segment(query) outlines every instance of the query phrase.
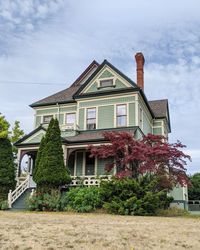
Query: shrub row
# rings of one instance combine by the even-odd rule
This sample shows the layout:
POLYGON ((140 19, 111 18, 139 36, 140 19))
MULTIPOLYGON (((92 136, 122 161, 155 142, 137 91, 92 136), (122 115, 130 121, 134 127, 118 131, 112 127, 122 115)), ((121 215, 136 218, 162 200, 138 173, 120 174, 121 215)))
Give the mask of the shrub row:
POLYGON ((109 213, 125 215, 155 215, 159 209, 164 209, 168 208, 172 198, 167 196, 167 190, 159 190, 159 180, 154 177, 148 176, 144 176, 136 179, 125 178, 121 180, 114 178, 109 182, 102 182, 100 187, 82 187, 72 188, 64 194, 59 193, 54 191, 50 194, 45 194, 37 193, 28 200, 28 209, 34 211, 62 211, 64 210, 80 212, 90 212, 100 208, 104 208, 109 213))

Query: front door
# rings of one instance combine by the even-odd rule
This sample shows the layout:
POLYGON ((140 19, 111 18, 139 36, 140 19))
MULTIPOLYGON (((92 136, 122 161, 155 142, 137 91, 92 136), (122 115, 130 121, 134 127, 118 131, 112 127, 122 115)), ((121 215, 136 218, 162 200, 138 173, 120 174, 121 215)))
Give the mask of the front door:
POLYGON ((95 159, 94 157, 90 158, 92 157, 88 157, 90 156, 90 152, 86 152, 85 165, 85 173, 86 177, 88 175, 95 175, 95 159))

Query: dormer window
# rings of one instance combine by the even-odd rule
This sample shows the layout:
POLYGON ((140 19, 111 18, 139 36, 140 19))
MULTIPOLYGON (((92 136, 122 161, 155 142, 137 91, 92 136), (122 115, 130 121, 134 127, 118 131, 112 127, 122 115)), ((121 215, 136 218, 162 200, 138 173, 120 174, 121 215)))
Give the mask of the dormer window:
POLYGON ((53 117, 53 115, 45 115, 47 116, 43 116, 43 123, 45 124, 49 124, 51 120, 53 117))
POLYGON ((104 80, 100 80, 99 84, 100 88, 109 87, 113 87, 113 79, 106 79, 104 80))

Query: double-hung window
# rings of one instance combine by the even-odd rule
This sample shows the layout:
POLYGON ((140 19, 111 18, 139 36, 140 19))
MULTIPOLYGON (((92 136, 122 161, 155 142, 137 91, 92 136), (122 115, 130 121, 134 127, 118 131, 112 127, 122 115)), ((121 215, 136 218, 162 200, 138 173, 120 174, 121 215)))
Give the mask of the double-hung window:
POLYGON ((86 124, 87 130, 97 129, 96 128, 96 108, 88 108, 87 111, 86 124))
POLYGON ((127 105, 125 104, 121 104, 123 105, 117 105, 116 110, 116 126, 118 127, 122 127, 127 126, 127 105))
POLYGON ((43 116, 43 123, 45 124, 49 124, 51 120, 53 117, 53 115, 47 115, 43 116))
POLYGON ((76 120, 76 114, 74 113, 70 113, 66 114, 66 125, 69 126, 75 126, 76 120))

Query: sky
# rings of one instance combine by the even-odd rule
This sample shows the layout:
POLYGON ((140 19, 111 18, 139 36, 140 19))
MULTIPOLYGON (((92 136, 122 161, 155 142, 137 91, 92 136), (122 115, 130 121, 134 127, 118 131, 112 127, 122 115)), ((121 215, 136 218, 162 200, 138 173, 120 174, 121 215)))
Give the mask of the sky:
POLYGON ((28 133, 33 129, 33 112, 29 105, 34 102, 68 87, 78 76, 94 59, 100 63, 106 59, 136 82, 136 72, 134 55, 139 51, 143 52, 145 59, 145 94, 149 100, 167 98, 169 102, 172 131, 170 135, 170 142, 180 141, 187 146, 186 152, 192 156, 193 162, 188 164, 188 173, 200 172, 200 137, 198 129, 200 128, 200 7, 200 0, 169 0, 165 1, 155 0, 108 0, 87 0, 0 0, 0 111, 12 125, 15 120, 20 120, 22 128, 28 133))

